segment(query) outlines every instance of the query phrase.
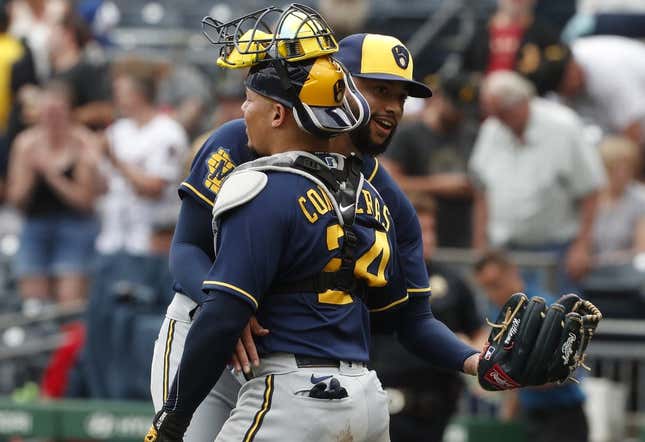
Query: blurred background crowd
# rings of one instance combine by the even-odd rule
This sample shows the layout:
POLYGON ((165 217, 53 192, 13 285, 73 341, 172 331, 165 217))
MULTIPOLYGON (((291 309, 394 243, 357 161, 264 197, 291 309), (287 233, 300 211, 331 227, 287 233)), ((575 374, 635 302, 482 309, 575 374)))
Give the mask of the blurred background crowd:
MULTIPOLYGON (((431 99, 408 99, 404 119, 380 161, 414 202, 422 226, 435 314, 466 339, 479 346, 489 331, 486 322, 514 291, 551 298, 565 292, 578 292, 595 302, 609 319, 592 347, 591 372, 581 388, 576 385, 491 397, 464 383, 458 374, 433 371, 385 337, 375 337, 374 364, 391 393, 393 440, 440 440, 453 414, 482 414, 506 420, 523 419, 533 440, 554 440, 543 428, 575 427, 580 437, 566 440, 587 440, 589 416, 612 403, 607 397, 595 404, 584 400, 604 394, 618 396, 620 428, 611 432, 619 441, 645 414, 645 148, 645 3, 641 0, 301 0, 321 10, 339 38, 355 32, 387 33, 404 41, 415 59, 415 74, 435 92, 431 99)), ((0 0, 0 393, 22 400, 69 397, 148 400, 152 346, 173 291, 167 258, 179 204, 176 190, 206 136, 225 121, 240 117, 244 93, 242 77, 215 68, 216 51, 200 34, 200 19, 206 14, 224 20, 271 4, 265 1, 75 0, 0 0)))

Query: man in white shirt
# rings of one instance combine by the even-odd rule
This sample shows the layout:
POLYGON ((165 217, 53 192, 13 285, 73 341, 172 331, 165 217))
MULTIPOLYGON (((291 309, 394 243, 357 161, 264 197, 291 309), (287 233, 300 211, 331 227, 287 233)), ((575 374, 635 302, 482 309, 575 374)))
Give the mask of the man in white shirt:
POLYGON ((171 210, 179 210, 178 198, 175 190, 182 176, 184 160, 188 151, 188 139, 181 125, 169 117, 158 113, 154 107, 155 87, 154 80, 148 76, 120 73, 115 78, 113 84, 115 102, 123 117, 108 128, 106 156, 110 160, 106 172, 108 189, 101 203, 102 230, 97 239, 97 248, 100 253, 107 254, 123 251, 133 254, 149 254, 156 219, 171 210))
POLYGON ((574 282, 583 276, 589 265, 591 229, 595 215, 597 192, 605 180, 600 157, 583 135, 583 126, 576 114, 562 105, 534 97, 533 86, 518 74, 506 70, 490 74, 483 82, 481 94, 482 106, 489 116, 480 129, 469 166, 476 188, 474 212, 474 246, 481 249, 490 245, 518 250, 555 251, 562 257, 562 272, 558 278, 561 290, 576 288, 574 282))

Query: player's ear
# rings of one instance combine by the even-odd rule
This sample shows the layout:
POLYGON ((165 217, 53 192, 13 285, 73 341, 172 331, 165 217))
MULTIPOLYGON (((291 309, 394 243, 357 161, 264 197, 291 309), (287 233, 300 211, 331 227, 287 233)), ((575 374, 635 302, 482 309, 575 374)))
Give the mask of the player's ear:
POLYGON ((288 113, 288 109, 283 105, 279 103, 274 103, 272 106, 272 110, 273 116, 271 124, 273 128, 277 128, 283 125, 287 117, 288 113))

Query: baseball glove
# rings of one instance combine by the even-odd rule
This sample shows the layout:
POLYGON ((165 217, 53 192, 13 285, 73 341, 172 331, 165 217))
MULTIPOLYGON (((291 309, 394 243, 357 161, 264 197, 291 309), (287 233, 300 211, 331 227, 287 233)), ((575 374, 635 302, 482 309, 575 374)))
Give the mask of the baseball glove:
POLYGON ((495 323, 487 322, 493 328, 479 358, 478 377, 480 385, 487 390, 504 390, 556 382, 561 383, 572 377, 574 371, 580 366, 589 369, 584 365, 585 351, 602 316, 601 312, 592 303, 572 294, 562 296, 556 303, 547 307, 543 298, 534 297, 529 300, 524 293, 516 293, 508 300, 501 310, 495 323))

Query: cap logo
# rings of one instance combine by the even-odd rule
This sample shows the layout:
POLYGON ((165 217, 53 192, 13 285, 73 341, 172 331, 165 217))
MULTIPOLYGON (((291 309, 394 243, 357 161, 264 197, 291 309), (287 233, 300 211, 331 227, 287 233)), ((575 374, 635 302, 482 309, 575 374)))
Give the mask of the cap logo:
POLYGON ((345 85, 344 80, 341 79, 337 80, 333 87, 334 97, 334 99, 336 103, 340 103, 342 100, 344 96, 345 90, 345 85))
POLYGON ((392 48, 392 52, 396 63, 401 69, 407 69, 410 60, 410 56, 408 50, 402 45, 397 45, 392 48))

